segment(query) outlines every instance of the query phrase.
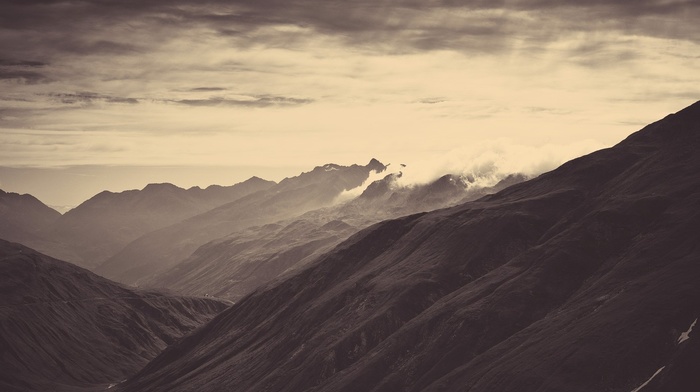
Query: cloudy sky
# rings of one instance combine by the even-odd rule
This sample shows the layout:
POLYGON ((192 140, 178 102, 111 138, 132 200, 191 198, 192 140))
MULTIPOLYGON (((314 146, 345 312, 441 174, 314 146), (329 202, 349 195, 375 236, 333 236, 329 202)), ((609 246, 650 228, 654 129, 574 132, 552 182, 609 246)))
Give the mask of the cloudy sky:
POLYGON ((170 181, 182 186, 235 183, 253 175, 277 180, 325 163, 365 163, 371 159, 426 167, 432 164, 434 172, 468 167, 472 159, 517 154, 519 159, 507 159, 510 168, 536 171, 561 160, 616 143, 643 126, 700 99, 700 4, 695 0, 503 0, 499 1, 401 0, 82 0, 2 0, 0 12, 0 189, 22 193, 30 192, 49 204, 76 204, 102 189, 142 188, 148 182, 170 181))

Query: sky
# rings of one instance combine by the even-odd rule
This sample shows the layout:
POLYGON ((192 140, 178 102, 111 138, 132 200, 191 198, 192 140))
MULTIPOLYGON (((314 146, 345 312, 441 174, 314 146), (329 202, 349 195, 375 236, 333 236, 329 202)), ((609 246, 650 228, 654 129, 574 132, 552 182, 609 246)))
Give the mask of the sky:
POLYGON ((86 0, 80 1, 2 0, 0 10, 0 189, 33 194, 49 205, 75 205, 104 189, 114 191, 141 188, 150 182, 171 182, 181 186, 230 185, 255 175, 276 181, 326 163, 365 164, 372 158, 414 168, 416 181, 424 181, 445 171, 466 172, 496 165, 501 170, 542 172, 576 156, 617 143, 631 133, 700 99, 700 4, 695 0, 509 0, 491 1, 407 0, 86 0))

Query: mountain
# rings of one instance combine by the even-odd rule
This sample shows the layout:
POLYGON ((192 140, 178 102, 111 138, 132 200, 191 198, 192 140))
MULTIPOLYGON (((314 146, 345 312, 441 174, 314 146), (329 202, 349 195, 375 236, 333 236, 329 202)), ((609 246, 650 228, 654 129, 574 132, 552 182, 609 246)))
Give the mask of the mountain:
MULTIPOLYGON (((173 224, 245 196, 270 188, 276 183, 255 177, 243 182, 227 187, 213 185, 204 189, 197 187, 183 189, 171 184, 149 184, 141 190, 132 190, 116 193, 105 191, 100 193, 61 216, 52 224, 44 227, 40 235, 75 251, 75 255, 65 259, 75 264, 89 268, 94 268, 121 250, 126 244, 147 233, 173 224)), ((54 256, 52 249, 36 246, 40 250, 54 256)))
POLYGON ((33 196, 28 194, 19 194, 0 190, 0 238, 6 239, 12 241, 20 241, 36 237, 35 233, 41 229, 51 224, 60 218, 61 214, 53 209, 47 206, 33 196))
POLYGON ((178 223, 140 237, 132 242, 117 254, 98 267, 96 272, 111 279, 130 284, 139 284, 157 271, 162 271, 172 267, 188 257, 200 246, 214 240, 251 226, 263 225, 296 216, 308 211, 331 205, 342 192, 358 187, 368 178, 371 172, 381 172, 385 170, 385 166, 373 158, 367 165, 342 166, 333 164, 327 164, 295 177, 285 179, 267 189, 226 204, 178 223))
POLYGON ((614 147, 577 158, 546 174, 456 207, 384 221, 359 232, 294 275, 256 290, 189 336, 170 346, 137 374, 116 388, 120 391, 470 391, 626 391, 660 382, 655 390, 698 391, 697 368, 698 340, 695 331, 687 332, 700 315, 700 251, 696 235, 700 220, 700 102, 642 129, 614 147))
POLYGON ((308 212, 290 219, 260 226, 249 227, 203 245, 193 252, 191 256, 169 269, 140 282, 144 287, 164 287, 191 295, 212 294, 235 302, 258 287, 285 274, 298 270, 358 231, 378 221, 454 205, 461 201, 474 199, 504 188, 508 185, 524 180, 523 176, 509 176, 491 188, 474 186, 474 181, 454 175, 446 175, 433 182, 423 185, 401 186, 396 183, 397 174, 392 174, 370 184, 360 196, 345 203, 308 212))
POLYGON ((21 243, 34 248, 38 248, 57 257, 68 259, 77 257, 76 253, 67 245, 47 238, 41 233, 42 229, 53 224, 62 217, 60 213, 44 204, 32 195, 0 191, 0 239, 21 243))
POLYGON ((0 391, 74 391, 97 387, 101 390, 135 373, 166 346, 207 321, 228 306, 222 302, 206 298, 176 297, 157 292, 136 291, 107 280, 74 265, 48 257, 22 245, 0 240, 0 350, 0 391))

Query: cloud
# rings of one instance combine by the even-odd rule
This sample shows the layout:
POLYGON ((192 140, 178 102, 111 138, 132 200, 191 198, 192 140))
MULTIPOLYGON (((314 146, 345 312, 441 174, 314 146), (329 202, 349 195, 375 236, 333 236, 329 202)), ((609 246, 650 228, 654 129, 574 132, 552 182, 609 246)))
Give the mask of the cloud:
POLYGON ((23 84, 34 84, 47 83, 51 80, 47 76, 43 74, 38 72, 19 69, 6 69, 0 68, 0 80, 12 80, 18 83, 23 84))
POLYGON ((218 31, 223 35, 263 44, 274 40, 265 31, 264 26, 288 25, 342 38, 348 44, 399 51, 452 49, 482 53, 494 53, 512 49, 516 39, 542 43, 555 40, 563 34, 582 32, 620 31, 638 35, 667 38, 679 38, 700 41, 700 34, 694 26, 694 22, 700 14, 700 8, 692 1, 624 1, 500 1, 496 2, 480 1, 461 2, 447 1, 420 2, 416 1, 357 1, 349 2, 308 0, 281 2, 264 0, 256 2, 232 2, 235 6, 227 10, 210 7, 194 11, 189 17, 218 31))
POLYGON ((49 65, 46 63, 40 61, 22 60, 0 59, 0 66, 15 67, 43 67, 49 65))
POLYGON ((195 92, 207 92, 220 91, 224 91, 227 89, 220 87, 199 87, 195 88, 192 88, 186 91, 195 92))
POLYGON ((460 175, 472 179, 475 186, 492 186, 510 174, 524 174, 530 178, 554 169, 565 162, 572 159, 600 149, 607 146, 593 140, 585 140, 562 144, 545 144, 537 146, 521 144, 509 139, 501 138, 481 142, 457 148, 445 153, 415 162, 411 162, 401 169, 402 175, 397 181, 398 186, 411 186, 415 184, 423 184, 431 182, 446 174, 460 175))
POLYGON ((487 1, 413 0, 258 0, 118 0, 48 1, 0 1, 0 45, 3 49, 0 71, 1 133, 10 128, 51 130, 56 133, 82 131, 70 138, 97 138, 109 144, 108 131, 125 133, 130 153, 80 157, 65 149, 40 158, 41 162, 71 159, 84 163, 97 158, 109 163, 158 159, 194 162, 216 156, 218 160, 271 160, 309 164, 342 158, 353 164, 356 154, 404 151, 413 156, 448 150, 459 145, 498 136, 532 138, 534 144, 576 139, 592 134, 609 142, 632 130, 619 124, 647 122, 682 106, 700 83, 695 71, 700 38, 698 5, 691 1, 516 0, 487 1), (147 134, 150 138, 130 139, 137 133, 147 134))
POLYGON ((542 42, 554 40, 563 33, 580 32, 620 31, 654 37, 687 39, 700 42, 700 33, 694 25, 700 16, 700 8, 695 1, 640 0, 636 1, 595 0, 583 2, 571 0, 468 1, 357 0, 353 1, 325 0, 276 0, 242 1, 207 0, 195 2, 191 0, 101 1, 94 0, 59 4, 44 1, 12 2, 0 6, 0 22, 7 29, 13 29, 31 38, 33 43, 53 52, 57 50, 76 53, 127 53, 157 46, 174 30, 183 31, 204 28, 244 44, 258 44, 276 47, 302 37, 321 34, 335 36, 349 44, 393 50, 435 50, 450 49, 490 53, 512 49, 515 40, 542 42), (42 33, 33 38, 31 32, 42 33), (136 35, 141 40, 129 40, 136 35), (123 38, 116 42, 113 37, 123 38))
POLYGON ((44 67, 48 64, 39 61, 23 60, 0 59, 0 80, 13 81, 22 84, 33 84, 48 83, 51 79, 44 74, 39 72, 34 69, 44 67))
POLYGON ((349 190, 345 190, 339 195, 335 198, 335 203, 341 203, 346 201, 351 200, 359 196, 374 182, 382 179, 390 174, 394 174, 390 167, 386 170, 379 172, 374 170, 370 172, 368 178, 359 186, 349 190))
POLYGON ((240 99, 235 99, 219 97, 212 97, 205 99, 190 99, 174 100, 173 102, 190 106, 232 106, 245 107, 294 106, 309 104, 313 102, 312 99, 275 96, 252 96, 252 97, 240 99))
POLYGON ((140 101, 134 98, 118 97, 91 92, 79 92, 75 93, 51 93, 47 95, 63 104, 71 105, 78 104, 84 104, 82 105, 91 104, 97 102, 115 103, 136 104, 140 101))

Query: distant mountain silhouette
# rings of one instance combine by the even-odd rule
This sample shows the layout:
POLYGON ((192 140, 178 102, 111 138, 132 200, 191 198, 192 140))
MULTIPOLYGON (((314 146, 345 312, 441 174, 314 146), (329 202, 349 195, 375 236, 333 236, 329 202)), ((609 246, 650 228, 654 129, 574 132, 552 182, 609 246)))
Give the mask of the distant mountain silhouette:
POLYGON ((77 254, 66 244, 54 241, 41 233, 43 229, 55 223, 62 216, 59 212, 47 206, 32 195, 0 191, 0 239, 20 243, 43 251, 64 259, 77 258, 77 254))
POLYGON ((697 364, 700 348, 696 331, 690 328, 700 315, 700 249, 697 237, 700 218, 700 102, 636 132, 618 145, 568 162, 552 172, 456 207, 384 221, 357 233, 292 276, 256 290, 197 331, 167 348, 136 375, 115 388, 120 391, 467 391, 471 392, 632 391, 647 383, 641 391, 699 391, 697 364))
POLYGON ((158 292, 135 291, 107 280, 77 266, 48 257, 22 245, 0 240, 0 360, 0 391, 73 391, 102 385, 99 391, 133 374, 167 345, 196 328, 227 307, 224 303, 210 299, 169 296, 158 292))
MULTIPOLYGON (((57 243, 63 244, 75 252, 75 256, 66 258, 67 261, 89 268, 93 268, 118 252, 128 243, 149 232, 165 227, 253 193, 267 189, 276 183, 255 177, 232 186, 210 186, 205 189, 197 187, 183 189, 171 184, 149 184, 141 190, 133 190, 116 193, 104 191, 84 202, 41 230, 40 235, 57 243)), ((57 257, 52 250, 37 246, 41 250, 57 257)))
POLYGON ((154 232, 145 235, 133 241, 120 252, 98 267, 96 272, 111 279, 131 284, 139 284, 141 280, 149 278, 157 271, 163 271, 172 267, 188 257, 200 246, 208 242, 228 235, 234 232, 251 226, 262 225, 297 216, 308 211, 331 205, 341 192, 361 186, 371 172, 382 172, 386 167, 374 158, 366 165, 343 166, 332 164, 317 167, 310 171, 295 177, 287 178, 267 189, 237 200, 154 232))
POLYGON ((12 241, 20 241, 36 237, 35 233, 45 227, 53 223, 60 218, 61 214, 43 203, 31 195, 27 194, 22 195, 15 193, 0 190, 0 238, 12 241))

